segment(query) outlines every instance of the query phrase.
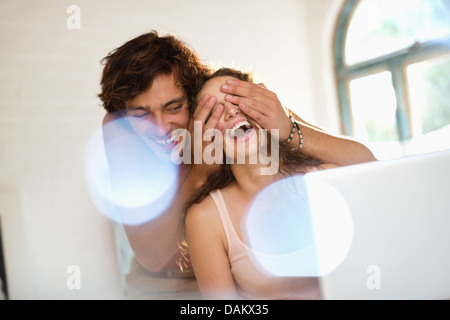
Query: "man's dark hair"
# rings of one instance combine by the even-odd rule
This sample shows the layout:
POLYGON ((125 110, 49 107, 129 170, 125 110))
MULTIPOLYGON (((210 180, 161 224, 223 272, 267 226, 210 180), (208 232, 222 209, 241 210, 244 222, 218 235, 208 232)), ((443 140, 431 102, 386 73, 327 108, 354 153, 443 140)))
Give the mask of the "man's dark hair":
POLYGON ((156 76, 173 73, 178 85, 182 86, 189 100, 189 108, 191 115, 195 107, 194 103, 195 93, 208 69, 207 66, 203 65, 194 51, 188 48, 185 43, 171 35, 159 36, 156 31, 151 31, 127 42, 111 52, 101 61, 104 66, 101 81, 101 92, 98 96, 102 100, 104 108, 110 113, 126 110, 126 103, 147 90, 151 85, 156 76))

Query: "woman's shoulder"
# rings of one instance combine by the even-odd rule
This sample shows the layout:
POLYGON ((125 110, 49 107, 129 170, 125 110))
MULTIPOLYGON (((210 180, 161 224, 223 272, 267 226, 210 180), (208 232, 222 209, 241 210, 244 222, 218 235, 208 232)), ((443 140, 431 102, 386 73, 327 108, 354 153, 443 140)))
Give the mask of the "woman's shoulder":
POLYGON ((198 203, 194 204, 188 209, 186 219, 187 223, 192 222, 199 223, 197 222, 207 223, 211 221, 217 215, 211 213, 217 212, 217 208, 214 201, 210 195, 208 195, 198 203))
POLYGON ((226 238, 225 237, 219 212, 212 197, 209 195, 200 202, 193 205, 188 209, 185 221, 187 233, 191 238, 202 239, 219 239, 223 244, 226 238))

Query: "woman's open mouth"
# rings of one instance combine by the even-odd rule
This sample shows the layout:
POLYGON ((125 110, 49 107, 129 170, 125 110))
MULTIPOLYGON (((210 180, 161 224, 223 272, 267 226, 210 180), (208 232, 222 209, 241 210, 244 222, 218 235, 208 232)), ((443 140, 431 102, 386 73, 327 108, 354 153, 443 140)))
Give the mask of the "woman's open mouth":
POLYGON ((233 128, 227 130, 228 132, 228 137, 232 139, 237 142, 245 141, 249 139, 250 137, 254 132, 254 130, 249 122, 245 120, 243 120, 234 125, 233 128))

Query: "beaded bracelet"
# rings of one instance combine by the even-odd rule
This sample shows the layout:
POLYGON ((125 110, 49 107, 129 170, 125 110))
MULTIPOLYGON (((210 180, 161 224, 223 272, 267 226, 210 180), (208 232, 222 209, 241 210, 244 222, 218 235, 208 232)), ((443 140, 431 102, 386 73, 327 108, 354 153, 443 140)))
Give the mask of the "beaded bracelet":
POLYGON ((294 122, 298 132, 299 136, 299 145, 295 148, 291 149, 291 151, 294 151, 302 149, 303 145, 303 141, 304 141, 302 132, 300 128, 300 125, 296 121, 294 122))
POLYGON ((292 123, 292 128, 291 132, 289 136, 284 143, 285 144, 289 144, 292 140, 295 134, 296 129, 297 127, 294 119, 290 114, 289 117, 292 123))
POLYGON ((297 130, 299 137, 299 145, 291 150, 292 151, 294 151, 302 149, 304 140, 302 132, 298 123, 294 118, 293 116, 289 115, 289 119, 290 118, 293 125, 290 135, 285 142, 285 144, 289 144, 292 140, 297 130))

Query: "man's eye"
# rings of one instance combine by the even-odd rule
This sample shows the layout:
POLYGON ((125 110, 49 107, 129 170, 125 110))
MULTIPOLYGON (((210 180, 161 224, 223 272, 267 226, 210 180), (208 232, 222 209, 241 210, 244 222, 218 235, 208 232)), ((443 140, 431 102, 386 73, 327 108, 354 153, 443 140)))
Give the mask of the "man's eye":
POLYGON ((181 105, 168 109, 169 113, 171 111, 173 111, 171 112, 176 111, 182 108, 183 105, 181 105))
POLYGON ((143 118, 148 116, 150 114, 146 113, 133 113, 135 114, 130 114, 131 117, 139 118, 143 118))

